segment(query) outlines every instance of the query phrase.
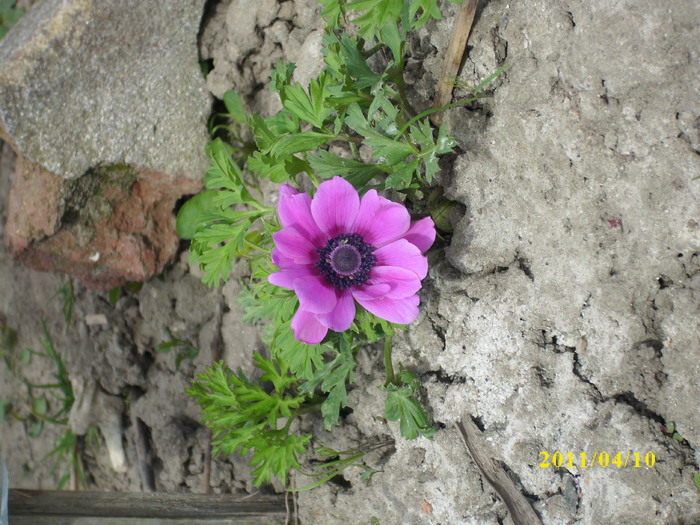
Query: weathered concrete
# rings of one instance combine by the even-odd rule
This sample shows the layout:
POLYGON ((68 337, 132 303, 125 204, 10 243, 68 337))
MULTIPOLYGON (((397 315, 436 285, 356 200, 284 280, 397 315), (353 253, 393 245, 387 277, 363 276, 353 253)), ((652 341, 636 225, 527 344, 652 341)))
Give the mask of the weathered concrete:
MULTIPOLYGON (((503 461, 546 524, 572 523, 691 523, 700 517, 699 495, 693 481, 699 462, 700 333, 699 296, 700 200, 699 111, 700 74, 696 25, 700 12, 697 2, 511 2, 496 0, 481 6, 471 38, 462 78, 473 86, 505 62, 512 65, 477 109, 453 109, 445 119, 464 151, 441 181, 448 197, 462 202, 467 210, 444 257, 435 256, 421 305, 425 313, 399 346, 395 360, 423 373, 424 394, 436 420, 447 427, 432 441, 403 442, 395 426, 374 418, 382 409, 381 393, 369 385, 353 392, 351 422, 367 437, 388 432, 397 439, 397 450, 366 489, 354 472, 347 473, 351 489, 330 485, 300 497, 303 521, 346 524, 348 508, 358 523, 377 517, 380 523, 498 523, 507 513, 466 454, 452 423, 466 416, 476 418, 490 447, 488 454, 503 461), (580 453, 597 453, 632 455, 627 467, 580 467, 580 453), (573 452, 573 466, 540 467, 546 452, 573 452), (633 467, 635 451, 643 459, 649 450, 657 456, 653 467, 633 467), (686 445, 663 434, 662 425, 674 421, 686 445)), ((436 44, 438 55, 417 58, 428 69, 415 80, 417 105, 431 100, 450 26, 450 18, 421 30, 420 51, 436 44)))

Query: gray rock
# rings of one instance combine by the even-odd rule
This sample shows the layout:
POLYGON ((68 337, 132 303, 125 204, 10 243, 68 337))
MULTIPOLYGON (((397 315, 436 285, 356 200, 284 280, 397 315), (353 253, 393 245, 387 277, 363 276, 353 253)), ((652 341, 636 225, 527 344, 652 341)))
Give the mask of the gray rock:
POLYGON ((199 179, 207 166, 202 147, 207 141, 206 124, 211 105, 198 64, 197 37, 204 0, 110 1, 78 0, 49 0, 38 4, 20 20, 0 46, 0 122, 21 155, 63 178, 76 178, 95 165, 125 163, 166 173, 199 179))
POLYGON ((144 280, 161 270, 174 255, 178 243, 172 210, 180 196, 197 191, 208 163, 203 149, 208 139, 206 127, 211 102, 198 62, 197 36, 205 0, 99 2, 91 0, 48 0, 33 7, 0 43, 0 137, 8 141, 19 156, 11 190, 5 239, 15 257, 34 269, 71 273, 92 288, 108 289, 127 281, 144 280))
POLYGON ((260 84, 267 84, 271 72, 279 61, 284 60, 298 64, 301 75, 297 80, 307 82, 310 74, 321 71, 323 61, 320 52, 320 34, 313 31, 324 26, 320 14, 320 4, 314 0, 306 0, 279 2, 272 0, 243 0, 232 2, 223 2, 217 6, 213 16, 205 25, 200 46, 203 58, 213 60, 213 69, 207 77, 208 88, 214 96, 221 99, 227 90, 234 89, 246 100, 250 98, 250 108, 264 115, 273 113, 281 108, 277 95, 266 89, 259 89, 260 84))

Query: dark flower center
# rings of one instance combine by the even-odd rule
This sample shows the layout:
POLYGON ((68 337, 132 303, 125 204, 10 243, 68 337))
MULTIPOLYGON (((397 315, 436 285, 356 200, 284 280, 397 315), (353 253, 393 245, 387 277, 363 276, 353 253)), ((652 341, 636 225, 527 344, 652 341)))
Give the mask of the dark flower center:
POLYGON ((326 278, 327 282, 338 288, 346 289, 354 285, 362 285, 369 277, 370 271, 376 261, 372 254, 373 248, 363 241, 362 237, 356 234, 341 235, 329 240, 324 248, 318 248, 319 260, 315 265, 326 278))

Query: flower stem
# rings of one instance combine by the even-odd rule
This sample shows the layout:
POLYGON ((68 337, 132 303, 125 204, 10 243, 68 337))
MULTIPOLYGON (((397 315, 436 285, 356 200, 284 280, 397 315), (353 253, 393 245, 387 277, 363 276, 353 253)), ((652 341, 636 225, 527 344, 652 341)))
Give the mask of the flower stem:
POLYGON ((384 343, 384 359, 385 367, 386 381, 385 385, 395 384, 395 375, 392 362, 392 336, 390 335, 385 338, 384 343))
POLYGON ((321 407, 325 399, 315 396, 306 402, 296 409, 293 410, 293 417, 299 416, 321 410, 321 407))
POLYGON ((309 177, 309 178, 316 188, 318 188, 321 183, 319 179, 315 173, 313 171, 309 170, 307 173, 309 177))

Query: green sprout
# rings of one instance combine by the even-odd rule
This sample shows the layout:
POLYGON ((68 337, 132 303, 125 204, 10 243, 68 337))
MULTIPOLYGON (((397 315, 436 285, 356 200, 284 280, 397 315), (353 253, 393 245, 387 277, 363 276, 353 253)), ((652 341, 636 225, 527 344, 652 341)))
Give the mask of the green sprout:
POLYGON ((178 370, 183 360, 188 359, 192 360, 199 355, 199 349, 187 341, 176 338, 168 331, 166 332, 168 340, 156 346, 156 352, 161 353, 167 353, 177 348, 177 353, 175 358, 176 370, 178 370))
MULTIPOLYGON (((27 365, 35 358, 45 359, 54 366, 53 381, 49 383, 35 383, 21 378, 27 389, 26 401, 28 406, 27 413, 19 413, 10 401, 0 401, 0 423, 8 416, 27 424, 30 437, 38 438, 47 424, 66 428, 64 432, 58 439, 54 447, 42 460, 54 459, 51 469, 53 474, 64 464, 66 469, 60 476, 57 489, 61 490, 71 478, 86 488, 87 483, 80 459, 80 452, 82 445, 95 446, 98 442, 96 427, 90 427, 85 438, 75 435, 68 426, 68 417, 75 400, 72 384, 61 354, 56 348, 45 322, 42 321, 42 335, 40 340, 41 350, 25 348, 20 351, 18 357, 14 358, 14 347, 17 335, 7 327, 3 327, 0 351, 10 371, 14 374, 18 374, 17 365, 27 365)), ((68 323, 70 316, 64 316, 68 323)))

